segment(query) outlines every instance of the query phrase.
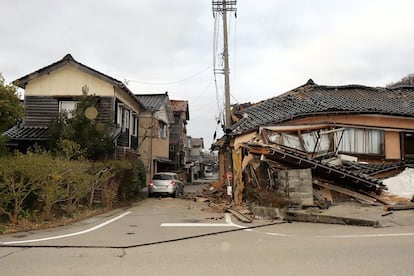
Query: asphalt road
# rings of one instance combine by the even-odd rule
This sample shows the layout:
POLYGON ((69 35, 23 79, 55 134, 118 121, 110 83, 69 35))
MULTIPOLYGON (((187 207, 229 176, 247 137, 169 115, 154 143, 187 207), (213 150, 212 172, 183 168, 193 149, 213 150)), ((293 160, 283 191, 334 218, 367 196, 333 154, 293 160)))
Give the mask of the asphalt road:
MULTIPOLYGON (((277 221, 256 221, 250 225, 242 224, 229 215, 205 211, 208 203, 200 203, 182 199, 162 198, 151 198, 138 203, 132 208, 115 211, 67 226, 54 229, 0 236, 0 275, 414 275, 414 226, 378 228, 298 223, 281 223, 277 221)), ((203 186, 192 186, 195 190, 203 186)))

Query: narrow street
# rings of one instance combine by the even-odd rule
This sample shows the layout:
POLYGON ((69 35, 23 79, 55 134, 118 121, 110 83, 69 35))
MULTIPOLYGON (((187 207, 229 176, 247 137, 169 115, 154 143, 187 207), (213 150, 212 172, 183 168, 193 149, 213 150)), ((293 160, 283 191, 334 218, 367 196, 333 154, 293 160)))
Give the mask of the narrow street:
MULTIPOLYGON (((2 275, 193 275, 306 275, 412 275, 413 268, 414 226, 378 228, 302 223, 284 223, 280 221, 255 221, 247 226, 228 214, 206 212, 209 203, 164 197, 146 199, 131 208, 118 210, 67 226, 54 229, 0 236, 0 271, 2 275)), ((195 191, 203 187, 203 184, 186 186, 186 192, 195 191)))

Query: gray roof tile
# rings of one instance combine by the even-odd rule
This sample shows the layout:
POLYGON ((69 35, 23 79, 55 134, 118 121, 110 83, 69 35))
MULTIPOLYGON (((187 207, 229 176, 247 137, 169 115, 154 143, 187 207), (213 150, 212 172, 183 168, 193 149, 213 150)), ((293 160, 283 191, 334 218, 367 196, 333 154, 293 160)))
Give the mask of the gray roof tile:
POLYGON ((19 126, 15 126, 3 133, 12 140, 46 140, 48 137, 48 127, 35 127, 19 126))
POLYGON ((167 98, 168 100, 168 95, 169 94, 166 93, 162 94, 151 94, 135 95, 136 99, 141 103, 145 110, 152 111, 156 111, 160 109, 164 103, 167 98))
POLYGON ((380 114, 400 116, 414 116, 414 87, 383 88, 379 87, 376 88, 359 85, 333 86, 324 86, 315 84, 311 80, 304 85, 278 96, 251 105, 236 113, 242 118, 232 126, 233 134, 239 134, 253 130, 261 126, 275 124, 296 118, 319 114, 334 114, 338 113, 357 114, 380 114))

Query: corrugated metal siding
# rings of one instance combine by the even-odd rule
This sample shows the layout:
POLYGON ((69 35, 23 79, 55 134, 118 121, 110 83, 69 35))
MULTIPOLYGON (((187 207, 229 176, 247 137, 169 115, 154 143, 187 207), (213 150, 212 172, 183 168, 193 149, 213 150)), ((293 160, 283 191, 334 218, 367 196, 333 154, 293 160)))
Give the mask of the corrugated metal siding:
POLYGON ((58 101, 54 98, 45 96, 27 96, 25 99, 25 115, 24 124, 27 126, 48 126, 51 120, 56 117, 59 111, 58 101))

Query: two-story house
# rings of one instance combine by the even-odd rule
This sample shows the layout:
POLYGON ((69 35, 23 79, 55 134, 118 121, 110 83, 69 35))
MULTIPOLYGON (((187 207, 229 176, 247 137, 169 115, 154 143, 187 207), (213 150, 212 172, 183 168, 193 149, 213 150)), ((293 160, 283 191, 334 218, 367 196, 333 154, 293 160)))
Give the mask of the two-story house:
POLYGON ((139 138, 139 151, 140 157, 146 168, 147 176, 146 174, 147 180, 151 178, 154 173, 162 171, 171 171, 173 162, 169 158, 170 127, 174 119, 168 94, 167 92, 163 94, 153 94, 135 95, 136 99, 140 102, 143 108, 141 111, 139 119, 139 130, 138 134, 139 138))
POLYGON ((42 144, 48 140, 48 127, 52 119, 56 118, 59 112, 74 110, 76 106, 76 97, 81 96, 86 87, 90 94, 98 97, 97 122, 107 122, 112 121, 115 127, 113 131, 114 142, 117 147, 117 153, 124 155, 131 154, 136 157, 138 152, 138 115, 141 108, 140 103, 132 92, 120 81, 100 72, 77 61, 69 54, 62 59, 16 80, 15 84, 24 89, 24 99, 25 113, 22 123, 13 127, 4 134, 10 138, 9 145, 23 150, 34 143, 42 144))
POLYGON ((169 148, 169 155, 177 171, 182 169, 185 167, 187 160, 185 153, 185 146, 187 143, 187 128, 186 130, 187 121, 190 119, 189 114, 189 106, 188 101, 184 100, 170 100, 174 118, 174 121, 171 127, 170 141, 169 148))

